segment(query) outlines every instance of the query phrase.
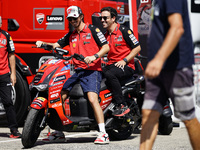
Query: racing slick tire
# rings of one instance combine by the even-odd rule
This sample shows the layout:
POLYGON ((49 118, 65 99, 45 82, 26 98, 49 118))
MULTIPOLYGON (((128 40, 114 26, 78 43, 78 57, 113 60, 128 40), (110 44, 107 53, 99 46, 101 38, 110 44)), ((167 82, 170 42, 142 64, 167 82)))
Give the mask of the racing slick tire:
POLYGON ((33 146, 34 146, 34 145, 38 138, 43 128, 40 128, 40 125, 44 116, 44 109, 35 109, 31 108, 26 119, 22 133, 22 136, 21 141, 22 139, 22 144, 25 148, 29 148, 33 146))
POLYGON ((121 126, 116 129, 112 129, 107 131, 108 135, 109 133, 109 138, 112 140, 124 140, 131 136, 131 135, 133 131, 133 129, 131 125, 129 125, 125 127, 121 126))

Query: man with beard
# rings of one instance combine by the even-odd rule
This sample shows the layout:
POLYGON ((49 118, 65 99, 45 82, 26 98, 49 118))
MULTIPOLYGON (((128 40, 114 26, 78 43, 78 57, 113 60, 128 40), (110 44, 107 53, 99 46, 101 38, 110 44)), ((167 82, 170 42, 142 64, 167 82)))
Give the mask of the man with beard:
POLYGON ((134 57, 139 53, 141 49, 140 45, 138 41, 134 35, 132 30, 127 27, 124 26, 117 23, 117 12, 114 8, 110 7, 105 7, 101 9, 101 15, 100 19, 102 23, 103 27, 107 29, 107 32, 104 34, 108 42, 109 42, 110 50, 107 57, 108 59, 107 67, 106 65, 103 69, 103 73, 105 76, 107 80, 108 85, 111 89, 113 94, 113 97, 117 106, 114 112, 113 113, 114 116, 123 116, 129 112, 130 110, 127 105, 124 99, 123 98, 121 86, 121 80, 126 79, 132 77, 135 72, 135 68, 134 57))
MULTIPOLYGON (((94 26, 83 22, 83 18, 84 16, 81 9, 76 6, 70 6, 67 10, 67 19, 75 29, 74 31, 68 33, 62 38, 55 43, 46 43, 41 41, 37 41, 36 44, 39 48, 43 44, 48 44, 53 46, 53 48, 60 47, 62 48, 68 45, 70 46, 70 49, 72 56, 74 53, 81 54, 85 57, 85 62, 89 64, 89 68, 85 63, 77 60, 73 58, 73 62, 75 66, 75 72, 65 83, 61 92, 61 97, 64 102, 67 97, 69 92, 75 84, 79 81, 82 87, 84 93, 86 93, 93 109, 95 117, 99 127, 99 134, 97 138, 94 142, 96 144, 105 144, 109 143, 109 139, 108 135, 105 130, 105 126, 103 112, 99 104, 98 99, 98 95, 100 91, 100 85, 102 77, 101 72, 101 59, 99 59, 109 51, 109 47, 106 40, 104 36, 100 30, 94 26), (100 49, 99 51, 99 47, 101 47, 100 49)), ((44 142, 49 142, 54 141, 56 142, 65 141, 65 137, 63 133, 59 131, 55 131, 47 139, 43 139, 44 142)))

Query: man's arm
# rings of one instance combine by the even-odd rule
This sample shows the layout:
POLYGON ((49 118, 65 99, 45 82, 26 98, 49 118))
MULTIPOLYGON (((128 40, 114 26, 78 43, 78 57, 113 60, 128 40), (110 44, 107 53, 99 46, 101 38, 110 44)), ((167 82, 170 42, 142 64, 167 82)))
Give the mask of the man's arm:
POLYGON ((42 44, 52 45, 54 49, 55 48, 58 47, 58 48, 62 47, 56 42, 57 43, 49 43, 41 41, 37 41, 36 44, 37 47, 41 47, 42 44))
POLYGON ((140 52, 141 48, 139 42, 136 38, 132 30, 126 27, 122 26, 120 26, 119 30, 120 30, 126 43, 130 46, 131 50, 131 52, 124 58, 116 63, 115 62, 115 66, 120 68, 124 68, 125 65, 130 61, 140 52))
POLYGON ((106 44, 102 46, 100 50, 97 54, 100 58, 104 56, 105 54, 109 52, 110 48, 108 44, 106 44))
POLYGON ((126 58, 128 62, 134 58, 141 50, 140 44, 139 46, 135 47, 137 48, 132 49, 132 50, 129 55, 124 58, 126 58))
POLYGON ((15 57, 14 53, 9 53, 9 65, 10 63, 11 77, 10 75, 12 85, 14 86, 16 82, 16 68, 15 57))
MULTIPOLYGON (((108 44, 104 44, 106 45, 103 45, 98 53, 96 53, 99 57, 100 58, 104 56, 105 54, 109 52, 110 48, 108 44)), ((85 62, 89 64, 92 63, 95 59, 96 61, 96 58, 93 54, 93 56, 89 56, 85 57, 85 59, 83 60, 87 61, 85 62)))
POLYGON ((129 56, 128 54, 125 58, 127 61, 126 63, 124 60, 118 61, 116 64, 115 62, 115 66, 119 67, 120 69, 122 67, 123 69, 127 62, 128 62, 134 58, 140 51, 141 49, 140 45, 132 49, 130 53, 129 52, 129 56))
POLYGON ((148 78, 153 78, 157 77, 160 73, 165 62, 170 55, 172 53, 179 41, 184 32, 182 16, 178 13, 174 13, 168 16, 168 21, 170 25, 169 31, 168 32, 162 45, 155 56, 147 65, 146 71, 145 72, 145 76, 148 78))

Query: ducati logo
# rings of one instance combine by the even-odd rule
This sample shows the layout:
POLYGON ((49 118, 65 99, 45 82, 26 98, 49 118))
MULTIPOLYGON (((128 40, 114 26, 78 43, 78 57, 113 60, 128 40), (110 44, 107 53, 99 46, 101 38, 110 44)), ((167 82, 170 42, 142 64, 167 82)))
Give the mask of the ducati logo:
POLYGON ((67 14, 70 14, 72 10, 73 9, 68 9, 67 12, 67 14))
POLYGON ((38 13, 37 15, 36 13, 36 18, 39 24, 42 24, 44 20, 45 15, 42 13, 38 13))

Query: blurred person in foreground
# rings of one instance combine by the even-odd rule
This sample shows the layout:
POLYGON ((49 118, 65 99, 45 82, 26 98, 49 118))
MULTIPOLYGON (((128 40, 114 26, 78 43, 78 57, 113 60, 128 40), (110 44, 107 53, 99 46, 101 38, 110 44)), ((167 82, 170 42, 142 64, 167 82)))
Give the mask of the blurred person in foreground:
POLYGON ((197 119, 195 115, 195 109, 193 95, 194 90, 193 79, 193 71, 192 66, 194 63, 194 56, 193 45, 189 20, 187 0, 154 0, 152 11, 152 27, 148 41, 148 53, 149 63, 148 63, 145 71, 146 83, 146 91, 144 101, 142 108, 142 127, 140 143, 140 150, 151 150, 157 134, 158 124, 159 117, 162 112, 165 102, 170 97, 174 106, 174 115, 178 118, 183 121, 187 129, 192 147, 196 150, 200 150, 200 124, 197 119))

